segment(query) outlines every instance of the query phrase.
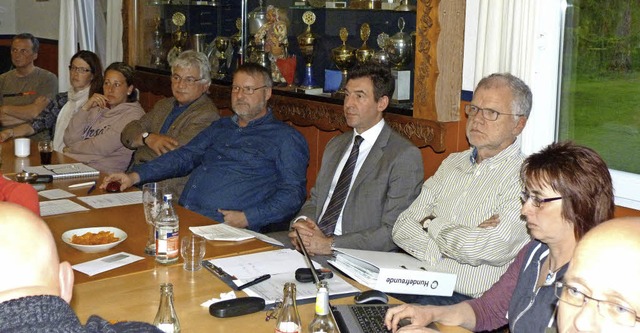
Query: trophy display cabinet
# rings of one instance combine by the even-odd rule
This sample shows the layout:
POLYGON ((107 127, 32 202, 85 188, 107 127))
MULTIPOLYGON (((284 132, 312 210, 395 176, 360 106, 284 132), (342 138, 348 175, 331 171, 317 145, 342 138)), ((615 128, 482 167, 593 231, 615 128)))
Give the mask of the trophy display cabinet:
MULTIPOLYGON (((313 186, 326 143, 333 137, 349 129, 344 118, 341 97, 325 91, 325 73, 340 72, 335 60, 342 61, 338 54, 354 52, 357 57, 373 56, 379 56, 378 35, 384 32, 389 36, 402 37, 396 40, 413 43, 411 56, 404 60, 400 70, 411 72, 410 100, 394 103, 385 111, 385 121, 422 149, 426 175, 431 174, 448 153, 465 149, 461 102, 462 53, 465 5, 465 0, 404 0, 393 3, 383 0, 355 0, 339 1, 317 0, 263 0, 262 7, 259 0, 172 1, 127 0, 123 8, 125 61, 136 67, 135 85, 140 91, 140 103, 149 112, 158 100, 172 95, 167 56, 176 52, 174 48, 195 49, 209 55, 213 78, 209 94, 223 116, 232 114, 230 103, 230 74, 239 61, 262 62, 266 49, 256 41, 256 24, 264 16, 265 21, 269 5, 279 9, 278 14, 287 13, 286 46, 271 43, 276 51, 297 58, 292 82, 282 82, 274 88, 269 104, 276 117, 291 124, 303 134, 309 145, 311 157, 307 174, 308 188, 313 186), (317 95, 299 91, 307 85, 324 91, 317 95), (408 11, 394 11, 388 7, 399 4, 408 6, 408 11), (306 82, 309 61, 312 83, 306 82), (308 41, 307 27, 312 35, 313 42, 308 41)), ((290 79, 290 72, 284 70, 283 79, 290 79)))

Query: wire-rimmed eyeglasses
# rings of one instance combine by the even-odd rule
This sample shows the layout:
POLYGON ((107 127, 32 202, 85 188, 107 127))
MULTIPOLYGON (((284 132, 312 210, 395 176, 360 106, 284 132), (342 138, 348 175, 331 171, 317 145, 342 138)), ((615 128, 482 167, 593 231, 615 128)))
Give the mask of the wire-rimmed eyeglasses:
POLYGON ((90 68, 79 67, 73 66, 68 66, 68 68, 70 71, 71 72, 75 72, 81 74, 88 73, 92 71, 90 68))
POLYGON ((597 303, 598 313, 602 316, 613 321, 618 324, 624 326, 633 327, 640 321, 640 317, 638 317, 636 311, 624 305, 604 300, 600 300, 586 295, 575 287, 566 284, 562 282, 556 282, 555 296, 561 301, 567 304, 581 308, 589 301, 593 301, 597 303))
POLYGON ((202 81, 204 79, 200 78, 195 78, 191 76, 183 77, 177 74, 173 74, 171 77, 171 81, 174 83, 184 83, 188 86, 191 86, 198 82, 202 81))
POLYGON ((483 118, 490 121, 496 121, 500 115, 504 115, 525 116, 522 114, 502 113, 489 108, 480 108, 477 106, 468 103, 465 107, 465 114, 471 117, 475 116, 479 111, 483 118))
POLYGON ((529 200, 531 200, 533 206, 535 207, 539 207, 544 203, 562 199, 562 197, 540 198, 526 191, 522 191, 520 194, 520 198, 523 204, 525 203, 529 200))
POLYGON ((246 95, 251 95, 255 93, 255 91, 264 88, 268 87, 265 85, 258 87, 242 87, 234 85, 231 88, 231 92, 233 93, 237 93, 241 91, 246 95))

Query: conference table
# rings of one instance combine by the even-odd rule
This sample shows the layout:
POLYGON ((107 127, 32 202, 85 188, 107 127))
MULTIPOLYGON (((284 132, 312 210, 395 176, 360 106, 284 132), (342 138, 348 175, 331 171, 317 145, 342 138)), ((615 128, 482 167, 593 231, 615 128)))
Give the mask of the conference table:
MULTIPOLYGON (((190 272, 183 269, 182 260, 172 265, 157 264, 153 257, 144 254, 147 237, 147 228, 141 203, 130 205, 98 209, 43 217, 54 237, 61 261, 68 261, 73 265, 121 252, 125 252, 143 257, 145 259, 93 276, 74 271, 75 283, 71 305, 83 323, 91 315, 96 314, 111 321, 137 321, 152 322, 158 309, 161 283, 172 283, 174 287, 174 303, 182 328, 182 332, 274 332, 275 320, 265 321, 265 311, 233 318, 217 318, 210 315, 207 307, 201 306, 203 302, 232 290, 229 286, 206 269, 190 272), (71 247, 62 241, 61 235, 67 230, 94 226, 107 226, 120 228, 128 234, 127 239, 108 251, 99 253, 83 253, 71 247)), ((256 239, 237 242, 207 241, 205 258, 210 259, 273 250, 277 247, 256 239)), ((15 173, 21 171, 21 167, 41 165, 35 142, 31 142, 31 156, 24 158, 14 157, 13 139, 1 144, 2 149, 0 156, 2 163, 0 170, 7 178, 15 179, 15 173)), ((100 184, 105 175, 101 173, 100 177, 56 180, 46 185, 47 189, 62 189, 77 195, 71 200, 89 208, 77 197, 106 194, 98 188, 89 195, 86 187, 69 189, 68 185, 95 180, 100 184)), ((189 227, 216 224, 211 219, 177 205, 175 209, 180 219, 180 235, 190 234, 189 227)), ((300 304, 299 309, 305 331, 314 314, 314 304, 300 304)), ((52 164, 77 162, 61 153, 53 152, 52 164)), ((463 328, 439 326, 441 332, 469 332, 463 328)), ((349 304, 353 302, 352 296, 332 300, 332 304, 349 304)), ((356 282, 345 278, 361 289, 368 289, 356 282)), ((235 291, 238 297, 247 296, 243 291, 235 291)), ((40 196, 41 201, 48 200, 40 196)))

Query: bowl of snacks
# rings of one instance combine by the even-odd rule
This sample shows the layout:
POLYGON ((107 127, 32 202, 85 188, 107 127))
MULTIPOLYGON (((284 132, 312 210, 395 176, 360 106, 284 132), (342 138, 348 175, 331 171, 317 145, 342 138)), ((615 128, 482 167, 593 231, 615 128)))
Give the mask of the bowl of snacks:
POLYGON ((127 234, 123 230, 113 227, 92 227, 88 228, 75 229, 67 231, 62 234, 62 240, 69 245, 78 250, 87 253, 94 253, 106 251, 112 248, 122 242, 127 238, 127 234))

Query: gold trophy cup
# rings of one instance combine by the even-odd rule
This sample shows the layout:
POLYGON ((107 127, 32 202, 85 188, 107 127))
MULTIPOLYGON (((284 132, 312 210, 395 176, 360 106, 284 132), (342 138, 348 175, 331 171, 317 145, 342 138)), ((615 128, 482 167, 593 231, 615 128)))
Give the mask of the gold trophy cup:
POLYGON ((354 66, 356 61, 355 48, 350 46, 346 45, 346 43, 348 36, 348 32, 346 28, 342 27, 339 34, 342 44, 341 46, 332 49, 332 59, 336 65, 342 72, 342 77, 340 85, 338 90, 334 94, 335 97, 344 97, 344 86, 345 88, 348 72, 348 70, 354 66))
POLYGON ((363 23, 360 28, 360 37, 363 42, 362 46, 356 50, 356 58, 358 63, 361 64, 368 62, 372 59, 375 51, 367 46, 367 41, 370 36, 370 27, 368 23, 363 23))

